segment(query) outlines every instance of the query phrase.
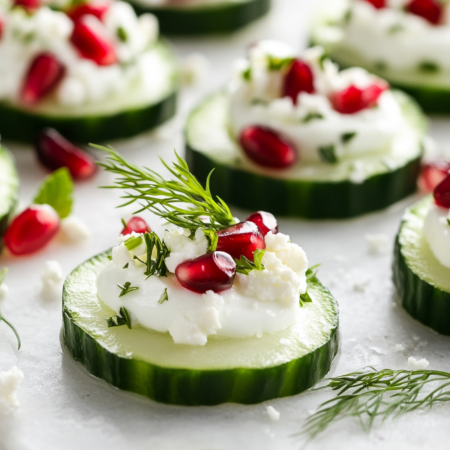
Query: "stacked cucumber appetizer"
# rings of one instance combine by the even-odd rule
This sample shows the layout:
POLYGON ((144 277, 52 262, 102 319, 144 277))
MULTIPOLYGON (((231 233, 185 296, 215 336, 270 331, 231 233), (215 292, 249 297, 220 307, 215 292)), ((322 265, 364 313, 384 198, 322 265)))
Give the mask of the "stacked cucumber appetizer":
POLYGON ((237 30, 265 15, 270 10, 271 0, 240 0, 236 1, 226 0, 191 0, 181 1, 166 0, 156 5, 147 0, 129 0, 138 14, 150 12, 158 18, 162 33, 176 35, 199 35, 229 33, 237 30))
POLYGON ((24 2, 18 6, 8 1, 0 6, 3 30, 0 39, 0 60, 9 71, 0 71, 0 131, 3 138, 31 143, 45 126, 55 128, 67 138, 82 143, 130 137, 156 126, 173 116, 176 108, 177 74, 176 64, 172 50, 167 43, 158 39, 158 23, 154 16, 146 14, 138 18, 129 4, 118 1, 97 3, 88 1, 79 3, 60 3, 53 8, 34 2, 29 6, 24 2))
POLYGON ((410 97, 401 92, 391 90, 385 81, 358 68, 348 69, 340 72, 319 47, 311 48, 299 59, 287 45, 271 41, 262 41, 250 49, 248 59, 237 62, 237 74, 229 90, 221 92, 205 100, 190 116, 185 131, 187 160, 193 173, 204 183, 210 170, 215 169, 215 177, 210 184, 219 197, 232 204, 245 208, 269 210, 276 214, 320 219, 329 218, 347 218, 387 207, 415 191, 422 153, 422 141, 425 131, 425 121, 421 110, 410 97))
POLYGON ((448 36, 448 4, 439 0, 408 0, 396 3, 385 0, 331 0, 323 5, 312 32, 311 39, 312 43, 324 46, 330 56, 343 67, 360 66, 383 77, 396 87, 408 93, 415 98, 426 112, 450 114, 450 66, 446 57, 450 47, 448 36))
POLYGON ((94 375, 121 389, 134 392, 161 402, 186 405, 211 405, 227 402, 251 404, 274 398, 297 394, 311 387, 327 373, 337 351, 338 337, 338 310, 336 300, 319 281, 313 268, 309 268, 304 251, 278 230, 277 221, 272 214, 260 211, 252 214, 243 222, 236 223, 225 202, 217 200, 200 185, 181 158, 172 166, 167 166, 174 179, 168 182, 154 172, 131 165, 110 149, 109 159, 103 167, 119 176, 114 187, 126 188, 130 197, 169 222, 164 234, 158 237, 140 217, 135 217, 126 224, 118 243, 112 250, 88 260, 73 271, 64 283, 63 302, 63 339, 69 353, 94 375), (283 280, 277 278, 277 267, 283 267, 283 280), (143 199, 141 188, 147 186, 143 199))

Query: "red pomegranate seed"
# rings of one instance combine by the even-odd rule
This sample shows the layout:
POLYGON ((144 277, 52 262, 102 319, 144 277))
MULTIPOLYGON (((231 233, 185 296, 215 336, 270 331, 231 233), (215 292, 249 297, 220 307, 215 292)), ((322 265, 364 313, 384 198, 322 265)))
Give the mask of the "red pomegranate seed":
POLYGON ((78 51, 81 57, 94 61, 97 65, 104 66, 110 65, 117 62, 117 57, 113 43, 109 41, 107 37, 103 35, 102 30, 98 30, 95 21, 96 20, 90 16, 83 16, 74 23, 74 28, 70 39, 72 43, 78 51))
POLYGON ((71 8, 67 11, 67 14, 74 22, 80 19, 81 17, 89 14, 95 16, 98 20, 102 21, 105 13, 109 10, 110 4, 107 2, 94 2, 92 3, 84 3, 76 5, 71 8))
POLYGON ((301 92, 313 93, 315 91, 314 86, 314 82, 312 70, 310 68, 306 63, 298 59, 295 59, 292 64, 284 79, 283 90, 283 97, 290 97, 295 105, 296 103, 297 105, 298 95, 301 92))
POLYGON ((59 217, 55 210, 48 205, 32 205, 17 216, 14 219, 9 226, 4 237, 5 244, 11 253, 15 255, 24 255, 34 253, 42 248, 52 239, 59 229, 60 223, 59 217))
POLYGON ((4 26, 4 22, 1 16, 0 19, 0 40, 2 39, 4 26))
POLYGON ((175 275, 182 286, 192 291, 199 293, 204 293, 209 290, 216 292, 220 292, 230 288, 233 284, 236 271, 236 265, 231 256, 226 253, 220 251, 216 251, 211 253, 206 254, 194 259, 186 261, 178 265, 175 271, 175 275))
POLYGON ((258 249, 265 249, 265 244, 264 237, 261 231, 254 222, 246 221, 231 226, 225 229, 217 231, 218 238, 218 242, 216 250, 225 252, 235 259, 240 259, 241 254, 251 261, 254 260, 253 252, 258 249))
POLYGON ((32 12, 40 7, 40 1, 38 0, 15 0, 14 2, 14 6, 18 6, 22 7, 28 11, 28 12, 32 12))
POLYGON ((131 234, 134 230, 134 232, 139 233, 151 232, 151 230, 147 223, 146 224, 145 220, 138 216, 133 216, 126 224, 126 225, 122 231, 121 230, 121 235, 126 235, 131 234))
POLYGON ((450 208, 450 173, 436 186, 433 193, 435 202, 437 205, 446 208, 450 208))
POLYGON ((65 67, 52 53, 44 52, 37 55, 32 62, 26 74, 21 90, 21 100, 27 104, 34 104, 40 100, 54 89, 63 78, 65 71, 65 67))
POLYGON ((386 7, 386 0, 362 0, 364 1, 371 4, 374 8, 378 9, 382 9, 382 8, 386 7))
POLYGON ((54 129, 48 128, 44 128, 39 134, 35 142, 35 148, 38 158, 42 165, 53 171, 62 167, 67 167, 74 179, 87 179, 97 172, 97 168, 94 157, 80 148, 74 145, 63 137, 59 132, 54 129))
POLYGON ((246 221, 254 222, 258 227, 264 237, 270 230, 274 234, 278 234, 278 224, 276 219, 274 215, 270 213, 262 211, 258 211, 251 214, 247 217, 246 221))
POLYGON ((295 163, 297 159, 297 152, 294 146, 290 143, 282 138, 275 132, 268 128, 259 126, 249 126, 242 131, 239 140, 242 147, 247 156, 254 162, 259 165, 266 167, 279 169, 288 167, 295 163))
POLYGON ((435 25, 440 22, 443 14, 443 10, 444 6, 441 2, 434 0, 412 0, 407 4, 406 9, 407 11, 415 15, 422 17, 430 23, 435 25))
POLYGON ((378 82, 373 84, 366 88, 361 89, 353 85, 335 94, 332 100, 335 109, 342 114, 352 114, 373 106, 376 104, 381 94, 389 87, 387 83, 381 80, 378 82))
POLYGON ((419 180, 419 186, 423 191, 428 192, 432 192, 437 185, 446 177, 450 170, 450 162, 446 161, 433 161, 435 162, 424 163, 421 168, 421 172, 419 180))

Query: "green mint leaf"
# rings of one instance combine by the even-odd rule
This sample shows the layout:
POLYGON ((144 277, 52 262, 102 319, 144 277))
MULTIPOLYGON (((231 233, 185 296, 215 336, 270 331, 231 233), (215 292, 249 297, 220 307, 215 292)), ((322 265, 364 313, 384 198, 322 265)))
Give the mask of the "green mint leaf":
POLYGON ((167 288, 166 287, 158 302, 158 304, 162 304, 164 302, 169 300, 167 292, 167 288))
POLYGON ((319 148, 319 155, 322 161, 331 164, 336 164, 338 161, 335 150, 335 146, 331 144, 331 145, 326 146, 322 147, 319 148))
POLYGON ((120 26, 120 27, 117 28, 117 35, 118 39, 122 42, 127 42, 128 40, 128 35, 124 28, 120 26))
POLYGON ((434 62, 430 61, 423 61, 418 65, 418 69, 420 72, 429 73, 435 73, 440 71, 440 69, 439 65, 434 62))
POLYGON ((38 192, 33 201, 34 204, 45 204, 49 205, 55 209, 61 219, 65 218, 70 215, 72 208, 74 187, 70 173, 67 168, 62 167, 46 177, 39 187, 38 192))
POLYGON ((271 55, 268 55, 268 70, 271 71, 278 71, 283 69, 289 65, 293 62, 295 58, 294 57, 282 58, 278 58, 271 55))
POLYGON ((135 291, 139 289, 138 287, 132 287, 130 282, 125 282, 124 285, 120 285, 120 284, 117 285, 121 291, 119 298, 133 291, 135 291))
POLYGON ((216 250, 218 242, 218 237, 215 231, 210 229, 204 229, 203 231, 209 242, 208 251, 210 251, 212 252, 216 250))
POLYGON ((136 248, 140 245, 141 245, 143 241, 141 236, 132 236, 125 241, 124 244, 129 251, 130 251, 136 248))
POLYGON ((234 259, 236 266, 236 272, 242 274, 247 275, 253 270, 264 270, 264 267, 261 262, 262 257, 266 251, 259 249, 254 251, 254 258, 255 262, 252 262, 243 255, 241 255, 240 259, 234 259))
POLYGON ((325 117, 321 114, 316 112, 310 112, 302 119, 302 123, 308 123, 313 120, 323 119, 325 117))
POLYGON ((357 134, 356 132, 346 132, 341 135, 341 141, 344 145, 345 144, 352 140, 357 134))
POLYGON ((266 251, 265 249, 258 249, 254 251, 254 258, 255 270, 264 270, 264 267, 261 261, 266 251))

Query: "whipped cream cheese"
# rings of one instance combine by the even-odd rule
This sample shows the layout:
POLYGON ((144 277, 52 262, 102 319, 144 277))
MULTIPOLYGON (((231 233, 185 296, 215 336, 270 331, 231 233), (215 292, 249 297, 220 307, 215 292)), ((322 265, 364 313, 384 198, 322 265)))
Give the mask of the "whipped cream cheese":
POLYGON ((444 266, 450 268, 450 213, 449 209, 441 207, 433 203, 430 207, 424 223, 424 229, 423 229, 425 238, 432 252, 438 261, 444 266))
POLYGON ((231 133, 237 140, 242 130, 249 126, 259 125, 268 127, 280 133, 296 146, 299 156, 298 165, 308 162, 314 163, 322 160, 321 149, 333 146, 337 159, 354 158, 364 154, 384 152, 406 126, 401 110, 392 93, 388 90, 381 94, 376 107, 366 109, 353 114, 342 114, 334 109, 329 98, 335 92, 343 90, 351 85, 364 89, 380 79, 359 68, 352 68, 339 72, 337 66, 324 56, 322 47, 315 47, 307 50, 300 58, 309 65, 313 73, 315 92, 311 94, 300 92, 296 106, 289 97, 282 98, 282 85, 285 71, 271 69, 270 60, 280 60, 297 57, 293 49, 282 43, 274 41, 261 41, 249 50, 249 59, 236 61, 235 75, 230 86, 229 119, 231 133))
MULTIPOLYGON (((42 52, 51 52, 65 67, 65 75, 50 100, 59 105, 70 107, 100 102, 122 95, 137 85, 142 85, 143 95, 149 90, 156 90, 164 81, 151 74, 161 72, 160 63, 151 50, 158 37, 158 24, 156 18, 149 13, 137 17, 129 3, 118 1, 111 2, 102 22, 92 15, 86 16, 89 26, 105 35, 114 45, 118 59, 117 63, 107 66, 99 66, 93 61, 81 57, 69 40, 73 29, 73 22, 64 12, 51 9, 50 6, 43 6, 30 15, 22 8, 12 8, 13 3, 9 0, 0 0, 0 17, 2 24, 2 35, 0 41, 0 100, 15 104, 19 102, 20 89, 27 71, 34 58, 42 52), (119 27, 127 37, 125 41, 120 39, 118 33, 119 27)), ((57 4, 62 8, 68 4, 67 0, 64 4, 57 4)))
POLYGON ((105 304, 118 313, 121 307, 125 307, 130 312, 134 323, 159 332, 169 332, 175 343, 191 345, 206 345, 209 336, 214 335, 233 338, 245 338, 279 331, 295 323, 303 313, 299 305, 299 295, 306 292, 306 272, 308 265, 306 254, 299 246, 290 242, 289 236, 279 233, 275 236, 270 232, 265 236, 266 251, 262 259, 265 269, 261 271, 252 271, 247 275, 237 273, 234 284, 230 289, 217 293, 208 290, 205 294, 198 294, 182 287, 173 273, 177 265, 186 260, 200 256, 207 252, 207 240, 201 229, 197 230, 193 239, 189 239, 189 232, 178 227, 170 226, 164 234, 164 241, 171 252, 170 257, 165 259, 170 272, 167 277, 152 276, 148 278, 144 275, 145 265, 133 258, 136 254, 143 262, 145 258, 145 243, 130 251, 124 246, 124 241, 137 234, 119 237, 119 243, 112 251, 112 261, 102 270, 97 279, 98 296, 105 304), (126 283, 139 288, 119 298, 121 290, 117 285, 126 283), (168 299, 161 301, 166 291, 168 299))

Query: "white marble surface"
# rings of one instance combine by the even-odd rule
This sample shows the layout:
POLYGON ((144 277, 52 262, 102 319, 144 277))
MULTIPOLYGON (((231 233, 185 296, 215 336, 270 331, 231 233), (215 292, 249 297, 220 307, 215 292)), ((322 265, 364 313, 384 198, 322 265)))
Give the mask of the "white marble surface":
MULTIPOLYGON (((19 391, 20 408, 10 417, 0 416, 0 450, 106 449, 263 450, 298 449, 301 443, 291 435, 300 430, 304 420, 328 394, 321 392, 310 392, 253 406, 227 404, 222 406, 190 408, 163 405, 121 392, 91 377, 62 352, 59 337, 61 322, 60 299, 42 298, 40 276, 46 260, 58 259, 66 275, 79 263, 110 246, 121 227, 120 218, 131 212, 114 209, 118 202, 117 195, 96 188, 111 181, 107 175, 100 173, 91 181, 77 184, 75 213, 87 223, 93 234, 91 241, 76 245, 57 240, 43 251, 29 258, 13 258, 4 254, 0 258, 0 266, 11 267, 6 282, 11 290, 1 309, 18 328, 24 344, 18 353, 13 335, 4 325, 0 325, 0 371, 16 365, 24 371, 25 379, 19 391), (270 403, 282 414, 279 421, 271 422, 265 410, 270 403)), ((430 368, 450 371, 449 348, 450 338, 439 336, 413 320, 400 308, 395 306, 390 267, 393 240, 404 207, 416 199, 410 198, 390 210, 347 221, 310 222, 297 220, 280 220, 280 229, 305 248, 312 264, 321 262, 320 277, 330 287, 340 304, 340 351, 330 373, 341 374, 371 365, 380 368, 406 368, 409 355, 430 360, 430 368), (367 233, 384 233, 389 237, 385 251, 377 255, 370 254, 363 236, 367 233), (355 282, 366 281, 368 286, 362 291, 355 290, 355 282), (406 347, 402 352, 395 352, 396 343, 406 347)), ((264 37, 279 37, 299 48, 305 44, 306 28, 314 2, 306 0, 275 0, 276 7, 268 19, 231 38, 184 40, 174 41, 181 56, 198 50, 209 57, 213 66, 212 81, 184 93, 181 100, 181 109, 184 113, 204 94, 223 84, 229 72, 229 64, 251 42, 264 37)), ((429 412, 413 414, 375 427, 370 434, 363 433, 355 420, 346 420, 334 425, 310 445, 310 449, 449 449, 448 426, 449 406, 440 406, 429 412)), ((145 136, 117 146, 131 161, 159 169, 158 154, 170 160, 173 148, 181 149, 181 138, 176 125, 167 132, 145 136)), ((22 183, 20 197, 24 204, 30 201, 37 185, 46 173, 37 165, 32 152, 10 145, 15 152, 22 183)), ((441 119, 432 123, 432 133, 442 146, 447 145, 449 120, 441 119)), ((148 218, 154 228, 160 230, 160 226, 154 218, 148 218)), ((237 215, 244 216, 245 212, 235 211, 237 215)))

